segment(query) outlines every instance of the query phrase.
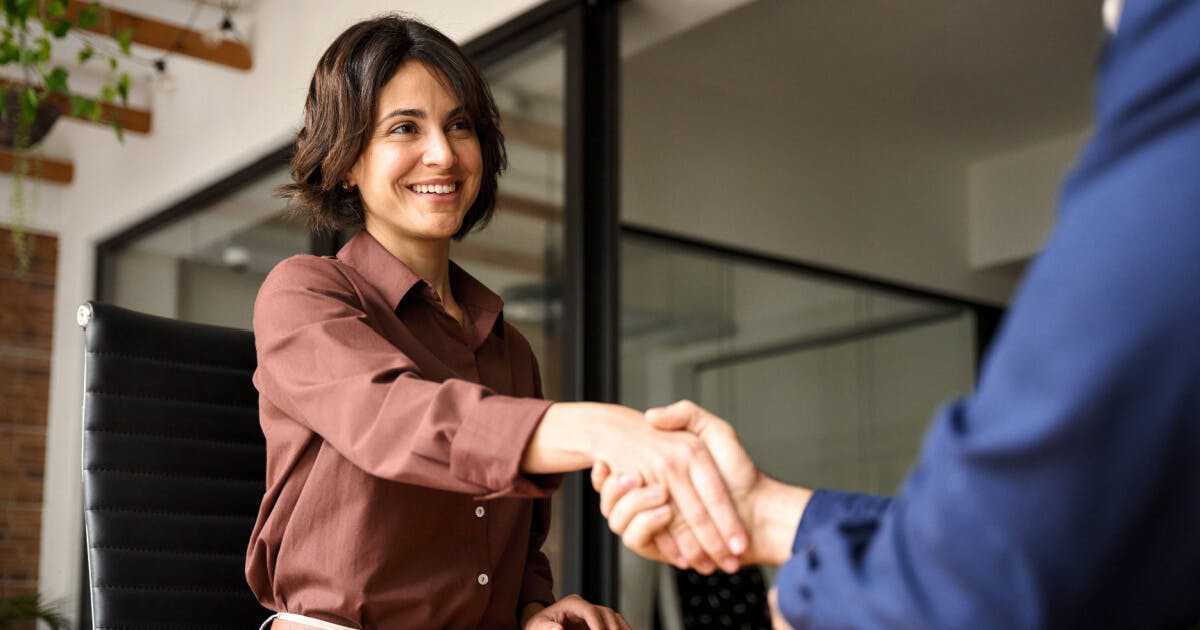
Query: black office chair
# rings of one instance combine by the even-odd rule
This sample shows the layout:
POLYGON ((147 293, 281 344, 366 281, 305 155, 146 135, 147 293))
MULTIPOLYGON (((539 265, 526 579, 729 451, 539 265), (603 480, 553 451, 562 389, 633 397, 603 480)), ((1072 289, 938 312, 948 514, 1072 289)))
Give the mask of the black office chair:
POLYGON ((237 629, 256 628, 270 613, 257 603, 244 578, 245 551, 265 485, 265 443, 257 420, 257 394, 250 380, 257 361, 251 332, 189 323, 139 313, 92 301, 79 308, 79 320, 86 337, 83 455, 84 495, 93 628, 172 628, 237 629))

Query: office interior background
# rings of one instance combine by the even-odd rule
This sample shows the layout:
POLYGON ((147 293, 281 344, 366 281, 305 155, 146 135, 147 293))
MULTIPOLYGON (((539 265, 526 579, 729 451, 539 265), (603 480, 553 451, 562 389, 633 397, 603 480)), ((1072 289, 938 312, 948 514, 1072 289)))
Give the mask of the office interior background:
MULTIPOLYGON (((0 276, 0 596, 39 591, 77 620, 84 597, 79 452, 83 349, 75 307, 96 297, 136 310, 193 321, 248 328, 256 289, 275 263, 296 253, 332 254, 347 235, 315 239, 273 192, 288 179, 287 158, 315 60, 338 33, 357 20, 395 9, 421 17, 467 46, 483 65, 501 109, 510 162, 493 225, 455 245, 452 257, 506 299, 506 315, 533 343, 550 398, 604 397, 640 408, 690 398, 731 420, 766 473, 797 483, 887 494, 902 481, 935 407, 970 390, 987 339, 1051 226, 1058 185, 1089 132, 1092 71, 1103 39, 1098 1, 634 0, 613 3, 566 0, 432 0, 325 2, 314 0, 118 0, 109 6, 200 29, 219 24, 226 7, 254 58, 251 70, 233 70, 176 54, 168 58, 169 82, 135 67, 133 105, 153 112, 152 130, 118 142, 104 127, 61 120, 44 143, 43 154, 74 163, 71 184, 39 183, 24 221, 35 234, 35 266, 19 274, 7 248, 0 276), (613 316, 596 318, 584 310, 597 302, 613 316)), ((602 593, 638 627, 682 627, 665 571, 602 540, 578 482, 559 499, 549 549, 564 590, 602 593)), ((12 181, 0 175, 0 198, 9 199, 12 181)))

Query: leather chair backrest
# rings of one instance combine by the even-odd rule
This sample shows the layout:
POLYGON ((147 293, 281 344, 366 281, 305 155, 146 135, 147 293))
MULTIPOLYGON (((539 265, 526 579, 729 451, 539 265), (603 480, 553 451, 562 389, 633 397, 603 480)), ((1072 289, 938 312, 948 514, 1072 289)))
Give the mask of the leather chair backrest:
POLYGON ((93 302, 79 307, 86 338, 83 455, 84 494, 92 618, 95 628, 146 630, 157 628, 254 629, 269 613, 257 603, 244 578, 244 562, 248 540, 265 486, 265 446, 257 415, 257 394, 251 380, 257 361, 250 331, 181 322, 93 302))

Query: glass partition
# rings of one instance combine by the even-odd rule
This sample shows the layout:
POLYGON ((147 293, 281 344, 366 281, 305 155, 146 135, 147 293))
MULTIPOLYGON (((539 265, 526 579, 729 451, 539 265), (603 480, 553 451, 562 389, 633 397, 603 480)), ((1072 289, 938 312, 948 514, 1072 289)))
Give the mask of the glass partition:
MULTIPOLYGON (((914 460, 933 408, 969 390, 976 374, 975 309, 962 304, 892 290, 799 267, 628 228, 623 233, 621 381, 622 403, 640 409, 688 398, 731 422, 751 455, 767 475, 800 485, 887 494, 895 490, 914 460)), ((702 627, 686 623, 688 603, 659 604, 672 593, 673 568, 648 563, 623 550, 621 558, 621 608, 634 627, 649 627, 656 616, 667 627, 702 627)))
POLYGON ((132 239, 124 247, 115 248, 101 261, 104 272, 102 299, 124 307, 148 313, 190 321, 244 328, 250 327, 254 299, 260 284, 275 264, 289 256, 311 251, 311 238, 303 220, 287 218, 284 201, 275 197, 274 190, 288 181, 287 168, 281 163, 269 173, 207 205, 132 239))

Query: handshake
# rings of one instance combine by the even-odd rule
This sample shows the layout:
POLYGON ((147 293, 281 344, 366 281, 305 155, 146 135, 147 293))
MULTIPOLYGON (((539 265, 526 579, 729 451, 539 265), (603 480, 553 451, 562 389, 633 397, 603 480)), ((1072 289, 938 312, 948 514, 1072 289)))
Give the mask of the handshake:
POLYGON ((648 559, 708 574, 718 568, 733 574, 744 564, 782 564, 790 557, 792 540, 811 491, 784 484, 764 475, 749 456, 730 424, 687 400, 663 408, 649 409, 644 420, 657 431, 675 432, 683 445, 679 451, 672 449, 660 456, 657 469, 632 471, 619 469, 617 462, 597 461, 592 469, 591 483, 601 497, 601 511, 608 520, 609 526, 629 549, 648 559))
MULTIPOLYGON (((753 462, 728 423, 692 403, 683 400, 668 407, 648 410, 645 414, 623 406, 598 403, 555 403, 549 407, 531 438, 521 459, 521 470, 528 473, 555 473, 592 467, 592 484, 601 495, 601 509, 611 528, 631 550, 644 557, 709 574, 718 568, 733 573, 744 564, 782 564, 789 558, 795 532, 812 493, 806 489, 781 483, 764 475, 753 462)), ((771 607, 775 628, 789 628, 778 612, 772 590, 771 607)))
POLYGON ((772 480, 757 469, 729 424, 690 402, 684 401, 642 413, 622 406, 597 403, 557 403, 551 406, 529 442, 520 467, 526 472, 559 472, 592 467, 592 483, 601 496, 601 509, 611 528, 629 548, 644 557, 707 574, 718 568, 734 573, 742 564, 782 564, 790 556, 792 540, 811 491, 772 480))

